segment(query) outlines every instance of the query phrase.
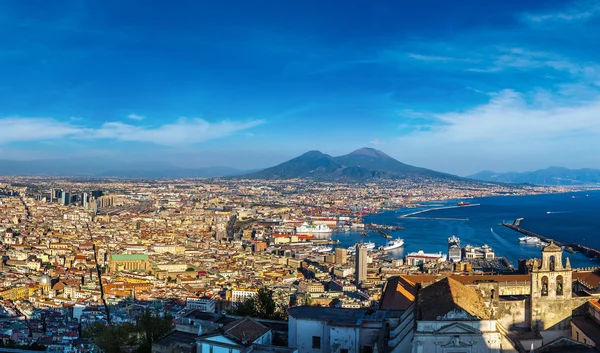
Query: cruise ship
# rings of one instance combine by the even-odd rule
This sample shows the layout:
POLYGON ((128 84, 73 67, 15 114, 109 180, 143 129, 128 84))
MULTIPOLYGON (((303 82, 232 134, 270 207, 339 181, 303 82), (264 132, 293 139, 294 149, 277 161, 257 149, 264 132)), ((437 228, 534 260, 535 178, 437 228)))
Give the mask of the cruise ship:
POLYGON ((326 225, 322 224, 316 225, 310 225, 306 223, 305 223, 300 226, 296 228, 296 234, 305 234, 326 233, 330 233, 332 232, 331 228, 326 225))
POLYGON ((400 238, 389 241, 385 246, 382 246, 381 248, 382 250, 387 251, 393 250, 401 247, 405 244, 404 243, 403 239, 400 238))
POLYGON ((462 249, 460 243, 460 239, 454 235, 448 238, 448 259, 453 262, 457 263, 461 261, 462 259, 462 249))

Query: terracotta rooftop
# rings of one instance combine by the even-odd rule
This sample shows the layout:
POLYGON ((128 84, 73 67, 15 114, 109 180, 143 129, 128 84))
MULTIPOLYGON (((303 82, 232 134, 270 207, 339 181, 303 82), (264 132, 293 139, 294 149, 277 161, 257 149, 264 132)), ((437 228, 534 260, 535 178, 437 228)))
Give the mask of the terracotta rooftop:
POLYGON ((447 277, 427 287, 420 291, 418 301, 418 319, 430 321, 437 320, 442 316, 454 310, 463 310, 472 316, 481 319, 489 319, 490 315, 486 309, 483 299, 475 290, 467 287, 453 278, 447 277))
POLYGON ((234 338, 243 344, 247 343, 251 343, 269 331, 269 328, 254 320, 247 317, 242 319, 237 320, 223 327, 223 331, 225 334, 234 338))
POLYGON ((388 282, 382 297, 380 305, 380 309, 387 310, 407 310, 410 305, 415 301, 417 287, 415 283, 401 276, 396 277, 392 277, 388 282))

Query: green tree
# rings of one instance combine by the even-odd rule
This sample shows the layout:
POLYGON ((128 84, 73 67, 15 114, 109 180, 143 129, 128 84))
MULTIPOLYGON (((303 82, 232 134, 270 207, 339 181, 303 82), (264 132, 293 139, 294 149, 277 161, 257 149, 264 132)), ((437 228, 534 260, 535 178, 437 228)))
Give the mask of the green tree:
POLYGON ((245 301, 238 303, 236 307, 233 311, 234 315, 255 317, 264 319, 283 320, 287 319, 286 306, 278 305, 273 298, 273 291, 265 287, 260 288, 255 296, 248 297, 245 301))

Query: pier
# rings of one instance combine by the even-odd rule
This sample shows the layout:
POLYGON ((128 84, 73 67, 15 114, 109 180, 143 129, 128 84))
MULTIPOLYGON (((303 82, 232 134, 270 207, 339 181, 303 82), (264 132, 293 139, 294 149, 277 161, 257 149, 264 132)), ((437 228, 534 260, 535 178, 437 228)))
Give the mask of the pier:
MULTIPOLYGON (((399 218, 417 218, 415 217, 410 217, 412 216, 432 211, 460 208, 481 206, 479 205, 481 204, 471 204, 467 205, 464 205, 448 206, 433 208, 418 211, 403 215, 399 216, 399 218)), ((454 219, 457 220, 467 220, 465 219, 454 219)), ((436 219, 434 218, 428 218, 431 219, 436 219)), ((424 218, 419 218, 422 219, 424 218)))
POLYGON ((389 235, 381 230, 377 230, 378 233, 383 237, 387 239, 389 239, 393 237, 389 235))
POLYGON ((563 243, 546 237, 520 227, 520 223, 524 218, 519 218, 512 224, 503 222, 502 225, 508 228, 525 235, 539 238, 543 241, 548 243, 553 242, 557 245, 563 247, 567 251, 572 253, 576 251, 580 252, 591 258, 594 258, 600 260, 600 251, 588 247, 580 244, 570 243, 563 243))

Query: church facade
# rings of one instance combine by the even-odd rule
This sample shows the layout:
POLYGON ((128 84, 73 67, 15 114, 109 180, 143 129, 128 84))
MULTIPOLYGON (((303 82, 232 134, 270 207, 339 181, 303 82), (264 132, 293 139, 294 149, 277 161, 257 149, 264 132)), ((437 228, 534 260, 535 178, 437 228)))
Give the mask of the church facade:
MULTIPOLYGON (((552 243, 542 250, 541 259, 535 260, 529 274, 517 275, 454 276, 438 277, 427 275, 402 276, 388 282, 388 286, 398 287, 385 289, 382 303, 388 306, 380 309, 405 310, 412 315, 405 315, 397 327, 390 330, 388 352, 428 352, 528 352, 532 350, 549 350, 548 346, 567 345, 581 349, 572 337, 572 317, 588 310, 588 303, 600 297, 599 275, 573 272, 568 258, 563 259, 561 248, 552 243)), ((559 351, 570 351, 560 347, 559 351)))

